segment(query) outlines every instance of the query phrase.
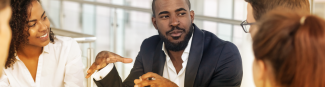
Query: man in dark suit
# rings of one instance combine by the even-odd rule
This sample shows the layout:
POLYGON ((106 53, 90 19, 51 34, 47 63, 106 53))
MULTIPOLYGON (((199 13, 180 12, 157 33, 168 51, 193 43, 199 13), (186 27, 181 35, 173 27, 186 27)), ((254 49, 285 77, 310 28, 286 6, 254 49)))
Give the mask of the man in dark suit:
POLYGON ((135 63, 129 75, 123 83, 113 63, 116 62, 120 62, 127 63, 132 62, 132 59, 121 57, 113 53, 106 51, 102 51, 97 55, 95 63, 89 68, 87 78, 92 75, 98 69, 100 70, 94 74, 94 80, 98 87, 141 87, 145 86, 158 87, 232 87, 240 87, 243 73, 242 66, 242 62, 239 51, 235 45, 230 42, 221 40, 215 35, 210 32, 200 29, 193 23, 194 17, 194 11, 190 11, 190 0, 154 0, 152 5, 153 15, 152 20, 153 24, 158 31, 159 35, 152 36, 143 41, 140 51, 135 61, 135 63))

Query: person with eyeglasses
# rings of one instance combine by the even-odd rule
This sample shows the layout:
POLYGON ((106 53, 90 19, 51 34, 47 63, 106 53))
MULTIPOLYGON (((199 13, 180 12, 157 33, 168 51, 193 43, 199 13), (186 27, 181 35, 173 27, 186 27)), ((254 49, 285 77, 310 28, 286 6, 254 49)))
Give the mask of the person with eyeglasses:
POLYGON ((317 16, 311 15, 290 9, 281 7, 262 16, 262 17, 256 25, 257 26, 255 35, 253 38, 253 51, 255 56, 253 64, 253 77, 256 87, 325 87, 325 32, 325 20, 317 16))
MULTIPOLYGON (((304 24, 299 24, 299 19, 305 21, 304 17, 292 13, 296 12, 300 13, 309 14, 310 12, 310 7, 309 0, 244 0, 248 2, 247 9, 247 19, 240 24, 243 29, 245 33, 250 33, 253 40, 253 49, 255 58, 253 64, 253 76, 254 82, 256 87, 325 87, 320 83, 324 83, 319 78, 317 82, 308 81, 308 73, 313 72, 313 70, 301 73, 297 73, 299 69, 304 69, 298 67, 294 64, 295 58, 291 55, 306 55, 303 53, 286 53, 295 51, 289 48, 298 47, 293 44, 282 44, 285 42, 294 43, 289 41, 293 39, 293 38, 288 31, 293 31, 292 29, 300 28, 299 27, 304 24), (281 40, 281 38, 288 38, 288 40, 281 40), (285 33, 281 36, 277 35, 280 33, 285 33), (282 27, 284 26, 289 26, 286 28, 282 27), (267 17, 263 15, 268 14, 267 17), (295 11, 290 13, 289 11, 295 11), (263 31, 259 30, 263 28, 263 31), (303 75, 304 77, 299 78, 303 75)), ((298 65, 305 64, 300 60, 298 65)), ((312 68, 316 67, 306 65, 305 66, 312 68)), ((314 79, 311 74, 309 74, 310 78, 314 79)), ((316 17, 314 17, 309 19, 312 20, 316 17)), ((307 50, 306 48, 302 50, 307 50)), ((314 71, 321 70, 319 69, 314 71)), ((323 72, 324 71, 318 71, 323 72)))
POLYGON ((260 20, 262 16, 263 15, 279 6, 293 10, 298 11, 305 13, 310 13, 310 7, 309 0, 246 0, 244 1, 248 2, 247 9, 247 19, 240 24, 243 29, 245 33, 250 33, 252 37, 255 35, 256 31, 256 22, 260 20))

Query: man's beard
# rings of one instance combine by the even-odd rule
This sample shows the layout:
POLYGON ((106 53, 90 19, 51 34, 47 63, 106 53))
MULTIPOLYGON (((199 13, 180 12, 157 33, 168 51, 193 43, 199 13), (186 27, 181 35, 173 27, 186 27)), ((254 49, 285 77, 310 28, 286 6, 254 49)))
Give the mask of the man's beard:
MULTIPOLYGON (((193 25, 191 25, 188 33, 186 33, 184 40, 176 43, 172 43, 172 42, 168 40, 167 36, 165 36, 158 31, 159 35, 163 41, 165 45, 165 47, 167 50, 174 51, 180 51, 184 50, 187 46, 190 39, 194 30, 193 27, 193 25)), ((166 32, 166 35, 176 29, 181 30, 185 32, 185 29, 184 29, 177 27, 173 27, 171 30, 166 32)), ((173 37, 173 39, 179 39, 179 37, 173 37)))

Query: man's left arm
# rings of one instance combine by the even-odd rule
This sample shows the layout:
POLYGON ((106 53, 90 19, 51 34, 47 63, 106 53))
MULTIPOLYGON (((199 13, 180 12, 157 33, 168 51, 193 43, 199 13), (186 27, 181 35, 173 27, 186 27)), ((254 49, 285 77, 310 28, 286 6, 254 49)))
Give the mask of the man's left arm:
POLYGON ((215 70, 216 70, 214 75, 209 85, 209 87, 240 87, 242 81, 243 73, 242 64, 242 60, 239 52, 237 47, 232 43, 228 42, 226 42, 224 46, 220 56, 215 70))

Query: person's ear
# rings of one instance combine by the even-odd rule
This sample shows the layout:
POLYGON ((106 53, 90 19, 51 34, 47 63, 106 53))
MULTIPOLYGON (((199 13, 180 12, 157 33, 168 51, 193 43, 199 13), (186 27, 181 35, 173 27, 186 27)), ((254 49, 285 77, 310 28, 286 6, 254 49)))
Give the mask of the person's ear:
POLYGON ((159 29, 157 27, 156 18, 154 17, 152 17, 152 21, 153 25, 155 28, 155 29, 159 29))
POLYGON ((193 10, 190 11, 191 20, 192 24, 194 22, 194 18, 195 14, 193 10))

